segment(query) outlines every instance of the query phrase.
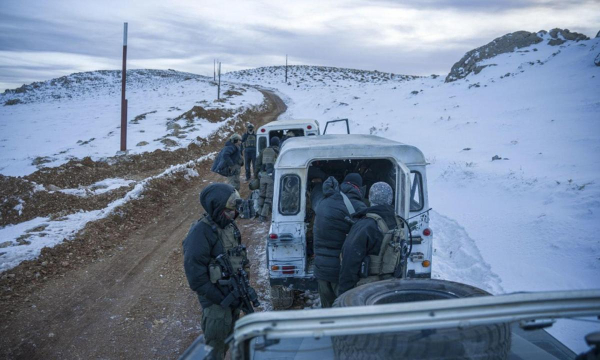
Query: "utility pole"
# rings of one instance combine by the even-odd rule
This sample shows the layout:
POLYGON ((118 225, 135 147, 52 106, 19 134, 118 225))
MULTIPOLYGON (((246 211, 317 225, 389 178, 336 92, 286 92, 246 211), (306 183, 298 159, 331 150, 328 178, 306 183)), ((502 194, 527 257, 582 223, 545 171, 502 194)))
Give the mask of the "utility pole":
POLYGON ((127 46, 127 41, 128 23, 126 22, 124 23, 123 44, 123 50, 122 73, 122 86, 121 109, 121 134, 120 151, 126 151, 127 137, 127 110, 126 87, 126 68, 127 46))
POLYGON ((220 94, 221 76, 221 62, 219 62, 218 65, 218 100, 220 100, 220 94))
POLYGON ((213 59, 213 81, 216 81, 216 59, 213 59))
POLYGON ((287 81, 288 76, 287 78, 288 70, 288 56, 286 53, 286 59, 285 74, 285 82, 287 85, 287 81))

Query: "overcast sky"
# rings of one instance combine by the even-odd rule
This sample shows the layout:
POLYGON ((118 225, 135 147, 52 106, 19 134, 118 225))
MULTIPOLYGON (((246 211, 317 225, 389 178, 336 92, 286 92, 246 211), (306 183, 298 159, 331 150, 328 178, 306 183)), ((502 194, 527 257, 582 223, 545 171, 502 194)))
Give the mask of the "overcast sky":
POLYGON ((318 0, 272 1, 268 0, 212 1, 190 0, 93 1, 69 0, 3 0, 0 9, 0 91, 36 81, 46 80, 76 72, 103 69, 117 69, 121 68, 123 22, 129 22, 128 68, 173 69, 212 76, 213 58, 222 60, 224 72, 241 69, 284 64, 287 52, 290 64, 318 65, 383 71, 411 75, 447 74, 452 66, 466 52, 507 33, 522 30, 532 31, 566 28, 594 37, 600 28, 600 0, 361 0, 339 1, 318 0))

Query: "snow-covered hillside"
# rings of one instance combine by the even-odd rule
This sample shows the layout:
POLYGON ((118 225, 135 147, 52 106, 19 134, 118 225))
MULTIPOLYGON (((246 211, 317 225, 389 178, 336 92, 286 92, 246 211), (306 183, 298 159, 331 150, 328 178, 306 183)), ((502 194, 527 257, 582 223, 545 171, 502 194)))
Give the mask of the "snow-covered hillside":
MULTIPOLYGON (((37 170, 38 166, 57 166, 71 159, 89 156, 94 160, 115 155, 120 147, 120 117, 121 71, 96 71, 85 73, 78 73, 44 82, 27 85, 0 93, 0 123, 0 174, 18 176, 25 175, 37 170)), ((187 73, 157 70, 129 70, 127 88, 128 110, 128 149, 131 154, 153 151, 157 149, 175 149, 186 146, 199 137, 204 138, 217 129, 236 111, 261 104, 264 98, 260 92, 252 88, 222 84, 221 93, 224 101, 217 102, 217 85, 209 78, 187 73)))
MULTIPOLYGON (((416 78, 369 72, 359 74, 355 70, 294 66, 288 69, 288 84, 284 83, 284 67, 264 68, 226 74, 228 80, 267 86, 277 89, 288 102, 287 118, 315 118, 322 122, 338 118, 349 118, 352 133, 374 134, 418 146, 425 154, 431 164, 428 171, 430 202, 434 209, 432 216, 435 254, 433 265, 434 276, 473 284, 495 293, 525 291, 600 288, 600 160, 597 155, 600 149, 600 68, 593 63, 600 52, 600 38, 581 41, 558 41, 547 33, 539 33, 540 42, 477 62, 481 72, 468 74, 465 78, 446 83, 443 76, 416 78), (373 76, 375 81, 362 81, 373 76)), ((597 326, 576 322, 555 325, 551 330, 576 351, 584 349, 583 334, 597 326)))

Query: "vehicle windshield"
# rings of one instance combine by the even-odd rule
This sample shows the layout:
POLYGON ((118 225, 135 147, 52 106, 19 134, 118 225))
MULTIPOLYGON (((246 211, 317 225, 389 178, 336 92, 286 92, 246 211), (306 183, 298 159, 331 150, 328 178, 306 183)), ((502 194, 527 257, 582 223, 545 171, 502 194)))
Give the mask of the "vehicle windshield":
MULTIPOLYGON (((529 359, 575 359, 575 354, 543 329, 528 331, 522 330, 517 323, 512 323, 508 332, 502 332, 500 326, 488 325, 483 331, 479 329, 479 336, 470 340, 456 341, 441 346, 432 335, 436 331, 430 330, 381 334, 363 334, 340 336, 306 337, 277 339, 260 337, 250 340, 250 359, 304 359, 308 360, 343 359, 362 359, 366 358, 389 359, 529 359)), ((467 338, 471 337, 468 328, 462 329, 445 329, 454 332, 465 332, 467 338)))

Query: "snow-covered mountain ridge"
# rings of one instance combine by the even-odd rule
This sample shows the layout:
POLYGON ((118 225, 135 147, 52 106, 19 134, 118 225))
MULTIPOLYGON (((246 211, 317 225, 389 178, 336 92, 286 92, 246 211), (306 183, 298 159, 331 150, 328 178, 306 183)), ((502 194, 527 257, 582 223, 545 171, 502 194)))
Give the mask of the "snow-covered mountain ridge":
MULTIPOLYGON (((11 102, 15 104, 22 103, 41 102, 82 97, 89 95, 120 95, 122 70, 99 70, 95 71, 76 73, 51 80, 26 84, 18 88, 5 90, 0 96, 0 104, 4 105, 11 102)), ((171 70, 137 69, 139 70, 127 70, 127 89, 134 89, 149 88, 192 80, 208 80, 209 78, 199 75, 171 70)))

